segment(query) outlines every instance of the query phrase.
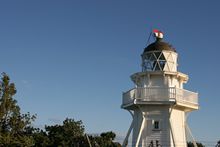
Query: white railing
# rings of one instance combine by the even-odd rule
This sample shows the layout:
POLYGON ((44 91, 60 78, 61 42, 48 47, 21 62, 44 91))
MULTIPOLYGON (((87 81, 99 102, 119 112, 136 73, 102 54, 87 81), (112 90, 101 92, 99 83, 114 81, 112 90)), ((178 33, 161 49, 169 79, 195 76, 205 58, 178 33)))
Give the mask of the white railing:
POLYGON ((136 99, 136 100, 147 101, 168 101, 175 100, 178 102, 183 102, 195 104, 198 104, 198 93, 196 93, 182 89, 177 88, 173 87, 168 88, 152 87, 149 87, 145 88, 135 88, 123 93, 123 100, 122 104, 124 105, 128 104, 132 102, 136 99))
POLYGON ((182 102, 187 102, 195 104, 198 104, 198 93, 193 92, 183 89, 176 88, 176 100, 182 102))
POLYGON ((135 97, 136 93, 135 95, 136 91, 136 89, 132 89, 124 93, 123 94, 123 102, 121 103, 126 104, 127 104, 131 102, 135 99, 136 95, 135 97))

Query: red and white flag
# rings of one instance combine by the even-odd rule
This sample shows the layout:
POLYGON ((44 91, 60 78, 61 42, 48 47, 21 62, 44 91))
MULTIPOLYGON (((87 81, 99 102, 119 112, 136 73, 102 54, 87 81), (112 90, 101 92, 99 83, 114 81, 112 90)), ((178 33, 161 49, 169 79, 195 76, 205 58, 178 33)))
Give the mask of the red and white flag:
POLYGON ((154 29, 153 32, 156 38, 161 38, 162 40, 163 36, 163 32, 160 31, 156 29, 154 29))

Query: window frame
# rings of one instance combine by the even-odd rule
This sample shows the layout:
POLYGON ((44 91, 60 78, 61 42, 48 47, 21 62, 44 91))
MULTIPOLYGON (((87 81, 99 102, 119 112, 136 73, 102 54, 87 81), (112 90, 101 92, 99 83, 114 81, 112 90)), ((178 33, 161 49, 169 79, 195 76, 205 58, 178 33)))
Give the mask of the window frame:
POLYGON ((161 131, 161 120, 153 120, 152 123, 152 128, 153 126, 152 130, 155 131, 161 131))

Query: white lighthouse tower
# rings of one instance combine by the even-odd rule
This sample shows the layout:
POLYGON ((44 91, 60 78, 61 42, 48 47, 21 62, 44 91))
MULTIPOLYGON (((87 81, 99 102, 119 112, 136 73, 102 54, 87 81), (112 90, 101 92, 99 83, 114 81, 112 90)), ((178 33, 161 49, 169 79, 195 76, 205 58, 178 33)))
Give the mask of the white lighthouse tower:
POLYGON ((127 146, 130 133, 132 132, 132 147, 187 147, 187 134, 192 137, 193 142, 194 141, 186 121, 188 113, 199 108, 198 101, 198 93, 197 93, 183 89, 183 84, 187 83, 188 79, 188 75, 182 73, 177 70, 177 61, 178 55, 175 49, 169 44, 162 41, 163 35, 160 31, 154 29, 155 42, 147 46, 141 56, 142 58, 142 71, 132 74, 131 78, 136 87, 124 93, 123 94, 123 99, 121 107, 129 111, 132 116, 133 120, 124 141, 123 146, 127 146))

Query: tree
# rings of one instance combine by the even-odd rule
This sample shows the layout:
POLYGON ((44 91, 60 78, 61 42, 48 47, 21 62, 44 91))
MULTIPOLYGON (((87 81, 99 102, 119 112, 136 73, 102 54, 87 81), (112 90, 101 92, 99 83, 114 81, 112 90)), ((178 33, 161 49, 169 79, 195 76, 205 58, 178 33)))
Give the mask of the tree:
POLYGON ((102 135, 93 137, 91 136, 89 137, 92 143, 92 146, 99 147, 121 147, 120 143, 112 141, 115 139, 116 135, 114 132, 110 131, 111 132, 104 132, 100 134, 102 135))
MULTIPOLYGON (((194 147, 193 143, 191 142, 187 142, 187 146, 190 147, 194 147)), ((196 142, 197 146, 200 147, 205 147, 202 143, 196 142)))
POLYGON ((107 132, 101 133, 101 135, 100 136, 105 139, 108 140, 113 141, 115 139, 116 135, 114 132, 110 131, 111 132, 107 132))
POLYGON ((217 143, 216 147, 220 147, 220 139, 217 143))
POLYGON ((21 114, 20 112, 20 108, 17 104, 17 102, 13 97, 16 93, 17 91, 14 83, 10 83, 10 79, 8 75, 6 73, 2 73, 2 75, 0 83, 0 146, 7 146, 11 145, 16 146, 29 146, 33 145, 33 137, 29 134, 32 129, 31 124, 37 116, 33 115, 31 117, 30 113, 25 114, 21 114))
POLYGON ((105 132, 100 134, 102 135, 93 137, 94 136, 88 136, 89 140, 87 138, 85 133, 84 132, 84 127, 81 120, 80 121, 76 121, 73 119, 66 118, 63 122, 63 124, 61 125, 45 126, 45 131, 41 130, 37 130, 33 135, 34 136, 35 144, 34 146, 40 146, 55 147, 53 146, 61 147, 65 146, 72 147, 89 147, 89 141, 93 147, 120 147, 122 146, 118 143, 113 141, 117 135, 113 132, 105 132))
POLYGON ((68 118, 63 121, 63 125, 46 126, 45 128, 51 143, 51 146, 67 146, 72 147, 79 146, 79 145, 84 143, 85 142, 84 133, 84 126, 82 125, 82 121, 75 121, 74 119, 70 119, 68 118))
POLYGON ((34 146, 37 147, 44 147, 51 146, 51 142, 46 132, 42 130, 41 130, 38 128, 36 128, 32 133, 32 135, 34 139, 34 146))

